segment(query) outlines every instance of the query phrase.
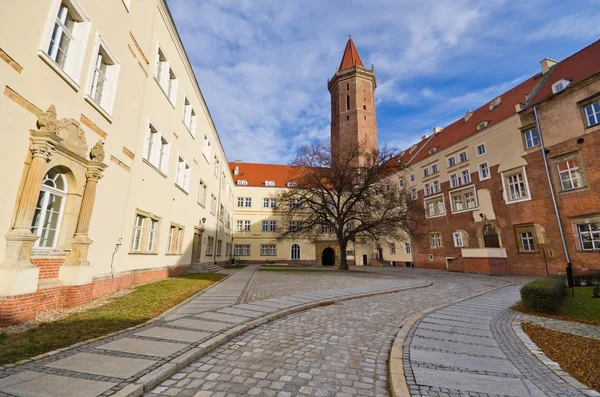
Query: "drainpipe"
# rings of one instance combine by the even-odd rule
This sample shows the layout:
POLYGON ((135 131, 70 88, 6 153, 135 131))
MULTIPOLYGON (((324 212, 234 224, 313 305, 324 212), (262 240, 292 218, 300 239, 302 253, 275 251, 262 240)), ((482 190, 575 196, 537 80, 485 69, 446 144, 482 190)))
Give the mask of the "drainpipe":
POLYGON ((561 221, 560 214, 555 195, 554 187, 553 186, 547 159, 545 151, 545 147, 541 127, 539 122, 539 118, 536 105, 533 106, 536 125, 538 132, 544 163, 546 173, 556 216, 559 230, 567 263, 566 271, 567 273, 568 285, 572 290, 572 294, 574 298, 574 293, 572 273, 572 266, 561 221))

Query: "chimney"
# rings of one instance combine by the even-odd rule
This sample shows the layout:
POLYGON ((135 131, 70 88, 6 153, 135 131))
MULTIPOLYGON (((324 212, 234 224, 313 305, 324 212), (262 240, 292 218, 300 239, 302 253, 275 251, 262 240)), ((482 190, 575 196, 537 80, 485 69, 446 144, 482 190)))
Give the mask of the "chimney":
POLYGON ((426 134, 424 135, 423 135, 421 139, 424 140, 428 138, 428 135, 426 134))
POLYGON ((465 123, 466 122, 471 118, 474 113, 473 111, 469 110, 466 114, 464 118, 465 123))
POLYGON ((558 62, 548 58, 546 58, 540 62, 542 71, 542 74, 546 74, 553 66, 557 64, 557 63, 558 62))
POLYGON ((519 102, 515 104, 515 110, 517 113, 521 111, 523 108, 523 104, 519 102))
POLYGON ((443 129, 442 127, 434 127, 433 129, 433 133, 436 134, 440 133, 443 129))

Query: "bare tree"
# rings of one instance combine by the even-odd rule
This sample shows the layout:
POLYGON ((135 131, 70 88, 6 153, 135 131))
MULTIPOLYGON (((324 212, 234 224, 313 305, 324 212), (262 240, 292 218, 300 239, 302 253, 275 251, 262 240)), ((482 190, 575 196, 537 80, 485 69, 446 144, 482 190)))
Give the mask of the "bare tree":
POLYGON ((373 241, 379 246, 385 242, 397 241, 413 231, 417 218, 423 211, 416 208, 415 201, 411 200, 406 189, 399 186, 398 180, 392 176, 403 168, 397 159, 397 154, 394 150, 385 148, 378 152, 368 153, 359 147, 345 148, 341 153, 332 153, 330 146, 323 144, 302 147, 292 164, 294 172, 290 176, 291 182, 286 189, 282 189, 276 196, 278 206, 277 210, 283 225, 277 232, 278 241, 293 238, 304 238, 314 242, 325 239, 326 234, 338 241, 340 252, 340 270, 348 270, 347 253, 348 242, 362 243, 373 241))

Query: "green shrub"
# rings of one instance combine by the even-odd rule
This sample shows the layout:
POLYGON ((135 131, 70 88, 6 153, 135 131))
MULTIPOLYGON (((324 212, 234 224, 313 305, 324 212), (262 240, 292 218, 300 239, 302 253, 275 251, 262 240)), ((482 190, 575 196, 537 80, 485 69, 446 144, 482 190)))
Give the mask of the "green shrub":
MULTIPOLYGON (((593 298, 600 298, 600 286, 595 286, 593 289, 593 298)), ((1 337, 1 333, 0 335, 1 337)))
POLYGON ((520 292, 522 301, 525 307, 538 312, 547 313, 556 313, 560 310, 565 298, 566 285, 564 277, 555 275, 540 279, 535 280, 522 287, 520 292))

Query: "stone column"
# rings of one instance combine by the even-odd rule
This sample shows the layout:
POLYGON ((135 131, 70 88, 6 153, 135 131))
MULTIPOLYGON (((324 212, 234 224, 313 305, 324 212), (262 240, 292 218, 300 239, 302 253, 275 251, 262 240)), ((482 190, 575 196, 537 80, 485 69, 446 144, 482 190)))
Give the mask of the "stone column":
POLYGON ((31 293, 36 291, 39 271, 30 261, 31 252, 34 244, 38 237, 31 232, 31 228, 42 181, 49 161, 54 153, 54 148, 62 140, 53 133, 43 131, 31 130, 30 132, 32 159, 23 186, 12 230, 5 235, 6 247, 4 257, 0 263, 0 296, 10 296, 31 293))
POLYGON ((86 174, 86 184, 83 195, 75 234, 71 241, 71 250, 63 265, 59 271, 59 279, 63 280, 63 285, 70 286, 86 284, 92 282, 92 271, 88 256, 89 246, 94 242, 89 237, 89 227, 95 201, 98 180, 102 178, 102 171, 107 166, 98 161, 92 161, 88 167, 86 174))

